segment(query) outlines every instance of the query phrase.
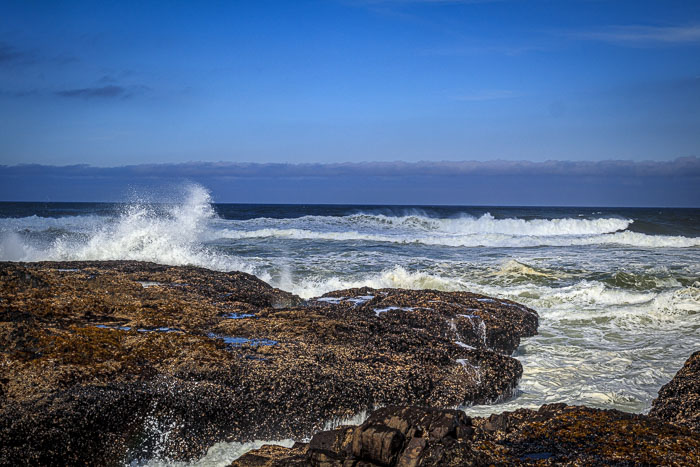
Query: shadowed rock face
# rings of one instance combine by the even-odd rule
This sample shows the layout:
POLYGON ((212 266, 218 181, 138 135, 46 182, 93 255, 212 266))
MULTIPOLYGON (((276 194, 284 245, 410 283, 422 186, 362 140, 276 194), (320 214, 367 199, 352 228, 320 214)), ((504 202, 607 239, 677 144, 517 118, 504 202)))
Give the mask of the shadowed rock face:
POLYGON ((537 411, 524 409, 472 420, 460 411, 413 407, 389 407, 374 412, 365 423, 356 427, 344 427, 316 434, 308 445, 298 444, 291 449, 267 446, 243 456, 231 465, 238 467, 263 466, 272 467, 309 465, 318 467, 351 466, 429 466, 561 464, 584 465, 697 465, 700 460, 700 436, 685 428, 675 426, 651 417, 629 414, 613 410, 603 410, 557 404, 543 406, 537 411))
POLYGON ((358 465, 367 466, 400 466, 404 467, 441 465, 450 466, 484 464, 489 458, 471 449, 471 442, 474 432, 470 418, 458 410, 412 407, 387 407, 375 411, 361 426, 348 426, 315 434, 308 445, 299 443, 290 449, 266 446, 257 451, 246 454, 231 465, 239 467, 258 465, 272 467, 293 465, 332 466, 358 465))
POLYGON ((652 403, 652 408, 648 414, 676 424, 686 426, 700 434, 700 350, 691 355, 683 366, 669 383, 662 387, 657 398, 652 403))
POLYGON ((508 356, 517 346, 521 337, 536 333, 537 313, 517 304, 468 293, 362 289, 341 291, 307 302, 242 272, 223 273, 190 267, 170 267, 147 263, 119 262, 0 263, 0 401, 0 463, 111 463, 151 457, 156 451, 177 460, 200 456, 214 442, 224 440, 302 438, 320 430, 327 420, 348 417, 373 407, 401 403, 444 407, 508 397, 523 372, 518 361, 508 356))

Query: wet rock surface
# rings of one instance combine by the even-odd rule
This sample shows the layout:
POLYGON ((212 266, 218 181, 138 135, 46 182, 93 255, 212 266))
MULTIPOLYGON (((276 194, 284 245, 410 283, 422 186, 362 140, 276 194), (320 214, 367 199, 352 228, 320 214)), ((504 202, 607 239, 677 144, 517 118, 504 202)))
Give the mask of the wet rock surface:
POLYGON ((389 407, 374 412, 365 423, 356 427, 344 427, 316 434, 308 445, 298 444, 291 450, 279 447, 265 446, 260 450, 248 453, 233 463, 235 467, 304 465, 321 467, 342 466, 378 466, 539 465, 700 465, 700 436, 687 428, 670 424, 653 417, 560 404, 542 406, 538 411, 523 409, 482 418, 470 418, 460 411, 412 407, 389 407))
MULTIPOLYGON (((436 337, 447 338, 477 349, 490 349, 506 355, 512 354, 519 346, 521 337, 528 337, 536 335, 538 324, 538 315, 533 310, 512 301, 493 298, 467 292, 444 292, 427 290, 375 289, 364 288, 333 291, 320 298, 322 302, 355 308, 360 312, 370 316, 374 314, 386 322, 424 329, 436 337)), ((314 300, 317 304, 319 299, 314 300)))
POLYGON ((683 366, 669 383, 663 386, 659 392, 658 398, 653 401, 649 415, 657 417, 666 421, 691 428, 697 433, 700 433, 700 350, 691 355, 683 366))
POLYGON ((273 467, 289 465, 338 466, 424 466, 442 465, 449 466, 483 464, 490 459, 471 448, 471 441, 474 435, 471 419, 462 411, 456 410, 414 407, 386 407, 375 411, 362 425, 341 427, 334 430, 316 433, 308 445, 298 444, 291 449, 264 447, 260 450, 245 454, 231 465, 239 467, 261 465, 273 467))
MULTIPOLYGON (((496 400, 510 395, 523 371, 519 362, 509 356, 522 338, 536 333, 537 313, 515 303, 468 293, 361 289, 340 291, 306 302, 242 272, 223 273, 191 267, 174 267, 127 261, 52 263, 0 263, 0 401, 0 463, 54 464, 127 462, 159 455, 175 460, 200 457, 212 443, 223 440, 301 438, 319 431, 327 420, 344 418, 375 407, 399 403, 445 407, 496 400)), ((390 451, 401 438, 386 438, 390 451)))
POLYGON ((543 405, 538 411, 523 409, 473 420, 477 433, 474 439, 473 448, 491 456, 491 464, 531 464, 535 463, 581 465, 697 465, 700 460, 700 437, 688 429, 675 426, 652 417, 613 410, 603 410, 580 406, 568 406, 564 404, 543 405))

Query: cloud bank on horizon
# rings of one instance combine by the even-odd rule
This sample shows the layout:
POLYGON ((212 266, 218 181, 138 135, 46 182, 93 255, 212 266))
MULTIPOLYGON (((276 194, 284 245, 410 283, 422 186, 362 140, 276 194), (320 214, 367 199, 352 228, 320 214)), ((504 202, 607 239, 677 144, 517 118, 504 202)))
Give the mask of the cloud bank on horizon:
POLYGON ((640 161, 618 160, 592 161, 459 161, 308 163, 261 163, 193 162, 174 164, 145 164, 114 167, 95 167, 87 165, 55 166, 28 164, 0 167, 0 199, 18 201, 127 201, 137 193, 147 193, 155 201, 164 201, 158 194, 170 192, 185 183, 196 182, 210 189, 216 202, 269 203, 410 204, 501 205, 663 206, 700 207, 700 158, 685 157, 669 161, 640 161))
POLYGON ((291 177, 379 176, 384 177, 427 176, 498 175, 555 175, 578 176, 681 176, 700 177, 700 157, 690 156, 667 161, 604 160, 600 161, 570 161, 552 160, 537 162, 524 160, 512 161, 503 160, 481 161, 421 161, 417 162, 395 161, 380 162, 374 161, 329 163, 272 163, 205 161, 168 164, 143 164, 112 167, 97 167, 86 164, 55 166, 35 164, 20 164, 12 166, 0 166, 5 175, 26 176, 41 174, 70 177, 115 176, 179 178, 204 176, 241 178, 256 177, 266 178, 291 177))

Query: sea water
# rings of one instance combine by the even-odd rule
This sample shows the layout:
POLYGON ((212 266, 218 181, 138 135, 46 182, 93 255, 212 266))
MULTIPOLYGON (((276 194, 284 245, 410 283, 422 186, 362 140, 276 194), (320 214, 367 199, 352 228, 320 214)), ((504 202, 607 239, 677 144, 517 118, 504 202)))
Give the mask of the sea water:
POLYGON ((525 369, 515 397, 498 405, 465 407, 469 414, 480 415, 555 402, 646 412, 661 386, 669 381, 690 354, 700 348, 700 213, 699 209, 542 207, 270 205, 215 204, 205 188, 192 184, 171 200, 148 199, 122 204, 86 203, 0 203, 0 259, 13 261, 130 259, 174 265, 195 265, 221 271, 238 270, 252 273, 277 287, 308 298, 333 290, 359 286, 471 291, 520 302, 538 311, 540 319, 539 335, 524 340, 515 354, 525 369))

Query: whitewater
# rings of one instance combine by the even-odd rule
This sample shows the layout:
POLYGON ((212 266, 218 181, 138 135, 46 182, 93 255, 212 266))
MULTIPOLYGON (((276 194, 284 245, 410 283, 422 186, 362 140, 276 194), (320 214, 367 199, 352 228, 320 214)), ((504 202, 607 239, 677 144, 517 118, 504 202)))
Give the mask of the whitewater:
POLYGON ((464 407, 469 414, 480 415, 555 402, 639 412, 647 411, 656 393, 700 344, 700 211, 689 209, 458 207, 225 205, 215 204, 204 187, 193 185, 181 189, 169 199, 138 199, 126 204, 0 203, 0 260, 12 261, 129 259, 175 265, 192 265, 223 271, 236 270, 252 273, 277 287, 308 298, 333 290, 359 286, 471 291, 513 300, 537 310, 541 318, 538 336, 524 340, 516 354, 525 371, 515 396, 497 405, 464 407))

